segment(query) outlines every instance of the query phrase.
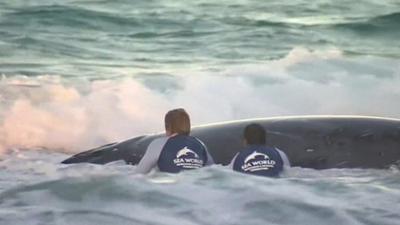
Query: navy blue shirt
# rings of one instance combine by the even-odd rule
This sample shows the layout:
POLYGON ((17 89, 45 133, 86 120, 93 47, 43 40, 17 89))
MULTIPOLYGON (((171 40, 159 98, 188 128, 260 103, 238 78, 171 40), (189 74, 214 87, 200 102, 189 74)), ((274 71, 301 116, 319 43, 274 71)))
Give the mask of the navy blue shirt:
POLYGON ((206 165, 210 165, 214 163, 213 160, 206 147, 200 140, 194 137, 186 135, 173 135, 175 136, 157 138, 150 143, 145 154, 139 163, 136 170, 140 173, 148 173, 152 168, 157 167, 161 172, 177 173, 183 170, 186 170, 200 168, 206 165))
POLYGON ((263 176, 275 177, 279 175, 283 171, 284 165, 284 159, 280 156, 284 153, 274 148, 263 146, 265 145, 250 145, 238 153, 234 158, 232 162, 232 166, 233 170, 244 173, 263 176))
POLYGON ((161 152, 157 163, 159 170, 163 172, 176 173, 180 172, 181 170, 196 169, 205 166, 208 159, 206 149, 204 145, 197 139, 193 137, 184 135, 177 135, 168 139, 161 152))

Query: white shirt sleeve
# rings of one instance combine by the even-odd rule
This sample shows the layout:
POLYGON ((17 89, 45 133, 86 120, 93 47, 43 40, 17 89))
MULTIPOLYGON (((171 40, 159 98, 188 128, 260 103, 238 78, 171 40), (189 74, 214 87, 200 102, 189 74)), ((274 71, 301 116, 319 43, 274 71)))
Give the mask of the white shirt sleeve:
POLYGON ((207 161, 205 165, 207 166, 212 165, 215 163, 213 158, 210 154, 207 147, 200 139, 196 138, 203 146, 205 148, 207 156, 207 161))
POLYGON ((153 168, 157 167, 157 163, 162 150, 168 139, 168 137, 162 137, 154 140, 150 143, 144 155, 138 164, 136 168, 136 172, 139 173, 145 174, 150 172, 153 168))
POLYGON ((236 159, 239 153, 237 153, 233 158, 228 166, 229 168, 233 169, 233 166, 236 159))
POLYGON ((281 157, 283 161, 284 167, 285 168, 291 167, 290 161, 289 160, 286 154, 281 150, 275 147, 276 151, 277 150, 281 157))

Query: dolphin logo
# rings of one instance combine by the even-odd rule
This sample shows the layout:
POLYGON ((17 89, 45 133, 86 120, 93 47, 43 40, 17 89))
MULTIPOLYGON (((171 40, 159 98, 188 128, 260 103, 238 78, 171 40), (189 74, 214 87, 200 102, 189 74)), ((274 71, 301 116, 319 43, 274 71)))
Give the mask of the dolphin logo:
POLYGON ((194 155, 196 157, 194 158, 199 158, 198 154, 191 150, 186 146, 187 147, 182 148, 184 149, 179 150, 176 156, 176 158, 182 158, 180 157, 188 155, 188 153, 190 153, 194 155))
POLYGON ((248 161, 256 159, 256 157, 261 156, 265 159, 269 159, 269 156, 265 154, 257 152, 258 151, 254 151, 253 153, 246 157, 244 163, 247 164, 248 162, 248 161))

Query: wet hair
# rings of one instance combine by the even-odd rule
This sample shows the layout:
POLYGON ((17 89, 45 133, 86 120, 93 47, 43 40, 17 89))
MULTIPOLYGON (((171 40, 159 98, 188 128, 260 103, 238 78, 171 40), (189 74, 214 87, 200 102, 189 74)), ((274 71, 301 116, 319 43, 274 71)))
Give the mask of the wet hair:
POLYGON ((167 112, 165 116, 165 129, 173 134, 175 133, 183 135, 189 135, 190 133, 191 126, 190 122, 190 118, 187 112, 182 108, 177 108, 179 109, 174 109, 167 112))
POLYGON ((259 124, 255 123, 251 124, 250 124, 245 127, 243 135, 245 140, 248 145, 262 145, 266 144, 266 132, 264 128, 259 124))

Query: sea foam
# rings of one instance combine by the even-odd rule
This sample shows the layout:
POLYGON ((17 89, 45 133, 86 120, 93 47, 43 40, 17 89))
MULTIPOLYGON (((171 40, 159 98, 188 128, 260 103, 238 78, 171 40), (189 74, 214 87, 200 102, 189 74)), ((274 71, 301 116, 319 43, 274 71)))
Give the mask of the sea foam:
POLYGON ((60 76, 46 75, 33 77, 19 76, 3 77, 0 82, 0 117, 0 145, 3 152, 13 148, 43 148, 72 153, 109 142, 123 140, 137 135, 163 131, 163 114, 171 108, 183 107, 188 110, 195 125, 220 121, 260 117, 299 115, 340 114, 397 117, 400 112, 398 101, 400 94, 400 61, 396 59, 372 57, 350 57, 335 49, 324 51, 310 51, 303 48, 294 48, 285 58, 254 64, 224 66, 220 71, 194 70, 186 69, 173 72, 168 75, 150 76, 135 76, 126 78, 97 80, 73 79, 66 80, 60 76))

